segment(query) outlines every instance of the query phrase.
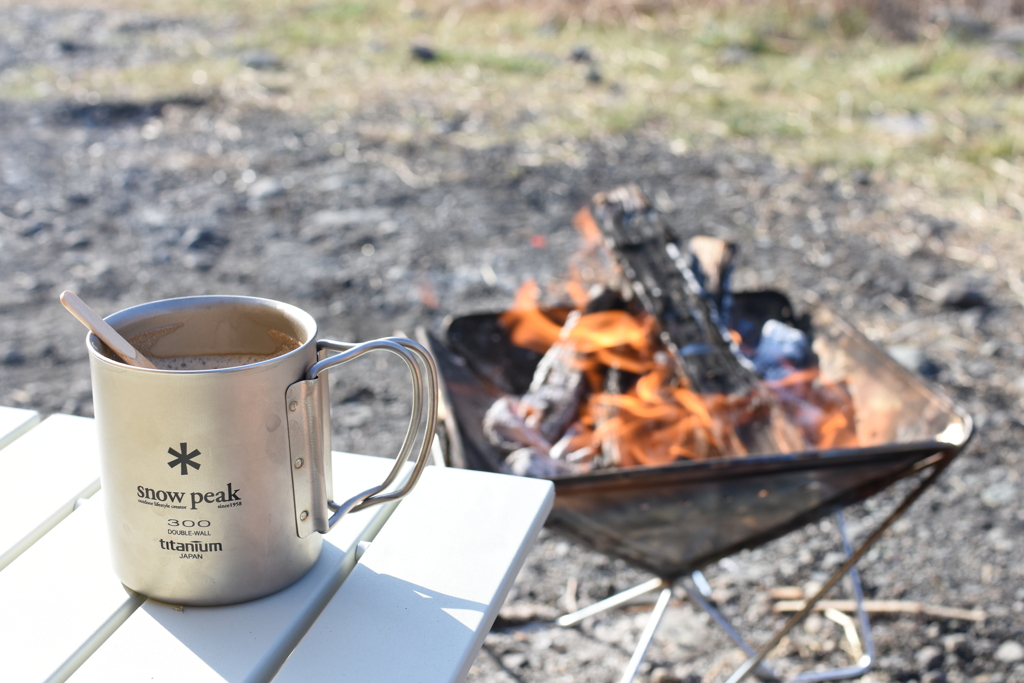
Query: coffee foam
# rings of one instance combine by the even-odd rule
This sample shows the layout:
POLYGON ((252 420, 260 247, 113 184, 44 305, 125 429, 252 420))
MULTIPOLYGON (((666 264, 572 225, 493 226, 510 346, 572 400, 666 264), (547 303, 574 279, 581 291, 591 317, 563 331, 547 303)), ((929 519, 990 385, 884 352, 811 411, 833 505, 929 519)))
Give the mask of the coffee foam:
POLYGON ((257 363, 276 357, 282 354, 218 354, 216 355, 178 356, 164 357, 150 357, 151 362, 160 370, 191 371, 219 369, 242 366, 257 363))
POLYGON ((274 329, 267 330, 266 334, 275 344, 274 352, 268 354, 246 353, 202 354, 174 356, 156 356, 150 351, 157 340, 181 327, 180 323, 139 334, 130 338, 129 342, 147 356, 157 369, 177 371, 194 371, 220 369, 248 365, 268 360, 285 354, 300 347, 301 343, 298 339, 274 329))

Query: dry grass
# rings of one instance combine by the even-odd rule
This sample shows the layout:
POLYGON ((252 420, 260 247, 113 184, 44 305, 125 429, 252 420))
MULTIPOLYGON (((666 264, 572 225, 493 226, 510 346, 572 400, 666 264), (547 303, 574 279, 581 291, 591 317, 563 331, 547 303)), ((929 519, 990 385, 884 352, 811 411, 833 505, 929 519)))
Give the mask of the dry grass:
MULTIPOLYGON (((323 119, 343 120, 358 110, 388 105, 403 112, 406 125, 373 132, 397 139, 436 134, 438 120, 464 121, 450 139, 467 147, 514 141, 521 163, 579 162, 573 149, 580 138, 639 130, 661 137, 677 151, 737 143, 771 154, 784 164, 830 168, 837 178, 863 171, 897 184, 924 209, 970 224, 1018 229, 1024 206, 1024 63, 1017 52, 966 39, 945 21, 930 21, 949 4, 922 0, 843 0, 822 4, 801 0, 694 0, 515 2, 508 0, 437 0, 294 2, 262 0, 183 0, 171 7, 145 0, 144 10, 160 14, 197 14, 215 27, 230 17, 231 31, 214 46, 200 43, 174 61, 126 70, 85 72, 63 88, 73 96, 137 99, 206 89, 237 103, 281 107, 323 119), (283 72, 260 72, 242 68, 236 55, 255 46, 272 50, 288 64, 283 72), (440 58, 431 62, 415 61, 408 52, 412 43, 431 44, 440 58), (580 45, 587 46, 593 62, 576 63, 567 57, 580 45), (194 83, 201 70, 206 83, 194 83)), ((27 67, 0 73, 0 98, 59 96, 57 77, 44 69, 27 67)), ((1024 1, 976 0, 978 16, 1011 17, 1024 1)), ((96 0, 95 6, 129 8, 124 0, 96 0)))

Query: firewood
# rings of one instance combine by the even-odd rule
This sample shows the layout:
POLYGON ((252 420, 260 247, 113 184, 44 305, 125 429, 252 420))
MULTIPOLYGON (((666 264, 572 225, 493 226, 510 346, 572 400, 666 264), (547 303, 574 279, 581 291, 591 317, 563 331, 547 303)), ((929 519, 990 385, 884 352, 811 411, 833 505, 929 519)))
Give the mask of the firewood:
POLYGON ((591 211, 604 237, 606 246, 622 269, 642 310, 657 319, 662 326, 661 341, 669 349, 696 391, 703 393, 746 394, 755 388, 758 380, 750 370, 742 366, 712 320, 707 301, 701 298, 695 285, 687 282, 687 274, 694 278, 688 265, 684 264, 679 248, 657 216, 639 187, 630 184, 593 196, 591 211))
MULTIPOLYGON (((984 610, 973 610, 936 605, 930 605, 915 601, 897 600, 864 600, 864 610, 870 613, 895 613, 918 614, 941 619, 954 619, 966 621, 983 621, 988 617, 984 610)), ((835 609, 841 612, 852 613, 856 611, 856 604, 854 600, 819 600, 814 607, 814 611, 823 611, 831 609, 835 609)), ((773 612, 778 613, 796 612, 805 608, 804 600, 783 600, 776 603, 773 607, 773 612)))
MULTIPOLYGON (((616 467, 621 464, 621 453, 618 438, 603 438, 601 442, 600 453, 596 456, 595 466, 601 468, 616 467)), ((620 395, 624 393, 622 372, 616 368, 609 368, 605 377, 603 392, 609 395, 620 395)), ((619 412, 618 408, 609 403, 596 406, 594 413, 594 430, 600 430, 603 425, 617 416, 619 412)))
MULTIPOLYGON (((657 319, 661 325, 660 339, 671 355, 677 375, 697 393, 747 397, 748 422, 736 431, 750 453, 799 451, 803 446, 802 437, 763 388, 751 364, 739 354, 734 342, 721 325, 714 295, 705 297, 704 292, 722 292, 734 248, 722 241, 696 240, 696 261, 706 284, 704 288, 666 226, 659 218, 638 186, 629 184, 594 196, 590 205, 591 219, 603 235, 606 248, 622 269, 637 308, 657 319)), ((586 216, 577 216, 578 221, 586 221, 586 216)))
POLYGON ((576 418, 581 400, 586 390, 586 383, 578 353, 568 341, 569 335, 580 317, 579 311, 572 311, 560 331, 559 339, 545 354, 539 363, 528 391, 522 397, 520 403, 520 415, 524 418, 526 425, 536 430, 550 443, 556 442, 576 418))
POLYGON ((496 447, 507 453, 523 447, 531 447, 545 454, 550 451, 551 445, 535 427, 528 426, 520 411, 520 397, 504 396, 497 399, 486 412, 483 422, 483 431, 489 442, 496 447))
POLYGON ((718 238, 698 234, 689 240, 689 252, 693 255, 695 264, 692 269, 703 289, 716 303, 720 308, 722 296, 728 291, 728 276, 731 270, 732 260, 736 250, 736 245, 718 238))

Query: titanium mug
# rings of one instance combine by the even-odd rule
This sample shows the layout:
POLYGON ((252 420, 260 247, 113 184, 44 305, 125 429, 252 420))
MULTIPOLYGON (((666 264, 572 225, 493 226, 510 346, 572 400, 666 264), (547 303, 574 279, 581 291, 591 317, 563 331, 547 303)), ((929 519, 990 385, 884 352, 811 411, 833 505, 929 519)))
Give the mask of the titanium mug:
POLYGON ((294 306, 266 299, 231 296, 198 296, 158 301, 129 308, 107 317, 106 321, 159 366, 167 358, 243 358, 247 364, 215 369, 155 370, 125 365, 91 332, 87 337, 101 460, 101 478, 115 573, 126 586, 149 597, 176 604, 221 605, 256 599, 283 589, 303 576, 319 558, 322 537, 344 514, 401 498, 413 488, 427 461, 437 418, 437 376, 433 358, 419 345, 407 339, 390 338, 356 344, 319 340, 314 318, 294 306), (411 373, 413 390, 411 422, 394 465, 384 482, 341 503, 333 502, 330 411, 325 370, 374 350, 387 350, 403 358, 411 373), (406 482, 395 491, 388 490, 419 439, 418 456, 406 482))

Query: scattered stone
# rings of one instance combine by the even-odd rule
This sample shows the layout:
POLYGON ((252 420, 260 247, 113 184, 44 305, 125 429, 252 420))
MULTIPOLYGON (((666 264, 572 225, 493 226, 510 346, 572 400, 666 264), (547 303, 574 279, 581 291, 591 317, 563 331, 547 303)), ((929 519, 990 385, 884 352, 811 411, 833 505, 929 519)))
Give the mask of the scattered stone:
POLYGON ((944 651, 935 645, 928 645, 918 650, 915 656, 915 661, 922 671, 931 671, 940 667, 944 660, 944 651))
POLYGON ((987 307, 988 303, 986 297, 980 292, 964 285, 956 284, 947 288, 942 297, 941 302, 944 307, 959 310, 965 310, 978 307, 987 307))
POLYGON ((501 657, 502 664, 509 670, 515 670, 520 668, 525 665, 527 661, 527 657, 525 654, 516 652, 507 654, 501 657))
POLYGON ((944 650, 948 653, 963 656, 969 652, 967 645, 967 638, 966 634, 961 633, 947 634, 942 640, 944 650))
POLYGON ((284 65, 283 61, 274 53, 265 49, 257 49, 245 52, 240 56, 240 60, 245 67, 264 71, 279 70, 283 69, 284 65))
POLYGON ((415 59, 422 62, 432 62, 438 60, 438 53, 432 48, 428 46, 420 44, 414 44, 410 49, 410 54, 415 59))
POLYGON ((1013 482, 1004 480, 992 484, 983 489, 980 495, 981 501, 987 506, 993 508, 999 508, 1008 505, 1017 499, 1017 493, 1015 484, 1013 482))
POLYGON ((589 47, 584 45, 579 45, 572 48, 570 55, 571 60, 578 63, 589 63, 593 61, 589 47))
POLYGON ((89 233, 84 230, 76 230, 67 234, 63 240, 66 247, 70 249, 76 250, 88 248, 92 243, 92 239, 89 233))
POLYGON ((717 62, 721 65, 732 65, 741 63, 747 60, 750 56, 750 51, 741 46, 727 46, 719 51, 717 55, 717 62))
POLYGON ((285 195, 285 188, 277 179, 269 177, 264 177, 257 180, 248 188, 247 193, 250 198, 258 200, 263 200, 285 195))
POLYGON ((935 122, 930 118, 924 117, 916 113, 908 114, 885 114, 868 118, 868 124, 882 131, 898 137, 920 137, 931 133, 935 128, 935 122))
POLYGON ((325 210, 317 212, 308 218, 300 232, 300 237, 308 242, 352 225, 378 223, 390 217, 391 213, 388 209, 376 207, 341 210, 325 210))
POLYGON ((649 681, 652 683, 682 683, 681 679, 674 675, 669 668, 657 666, 652 669, 649 675, 649 681))
POLYGON ((940 670, 936 669, 928 671, 921 676, 920 683, 947 683, 947 679, 945 673, 940 670))
POLYGON ((214 249, 219 249, 227 245, 231 241, 228 237, 215 231, 209 229, 192 227, 188 229, 181 238, 180 244, 190 250, 200 251, 214 249))
POLYGON ((149 206, 151 207, 144 207, 140 212, 139 216, 142 223, 148 227, 155 228, 162 228, 168 224, 170 216, 166 211, 158 207, 149 206))
POLYGON ((182 263, 187 269, 202 272, 208 271, 213 268, 216 262, 216 257, 208 252, 197 252, 191 251, 182 258, 182 263))
POLYGON ((592 65, 588 71, 586 77, 586 82, 593 84, 598 84, 602 82, 603 78, 600 72, 596 67, 597 66, 592 65))
POLYGON ((933 17, 933 21, 946 26, 946 33, 949 37, 961 40, 975 40, 987 37, 992 31, 992 25, 970 10, 950 10, 942 9, 937 11, 933 17))
POLYGON ((997 30, 991 38, 991 42, 1006 43, 1016 45, 1024 44, 1024 23, 1017 23, 1004 26, 997 30))
POLYGON ((1024 661, 1024 646, 1017 642, 1008 640, 1002 643, 996 650, 993 656, 998 661, 1006 663, 1015 663, 1024 661))
POLYGON ((18 347, 11 346, 0 353, 0 364, 8 366, 20 365, 24 363, 26 359, 18 347))
POLYGON ((924 376, 931 378, 938 374, 939 368, 930 360, 927 357, 923 350, 917 347, 908 345, 894 345, 886 348, 888 354, 901 365, 910 371, 919 373, 924 376))

